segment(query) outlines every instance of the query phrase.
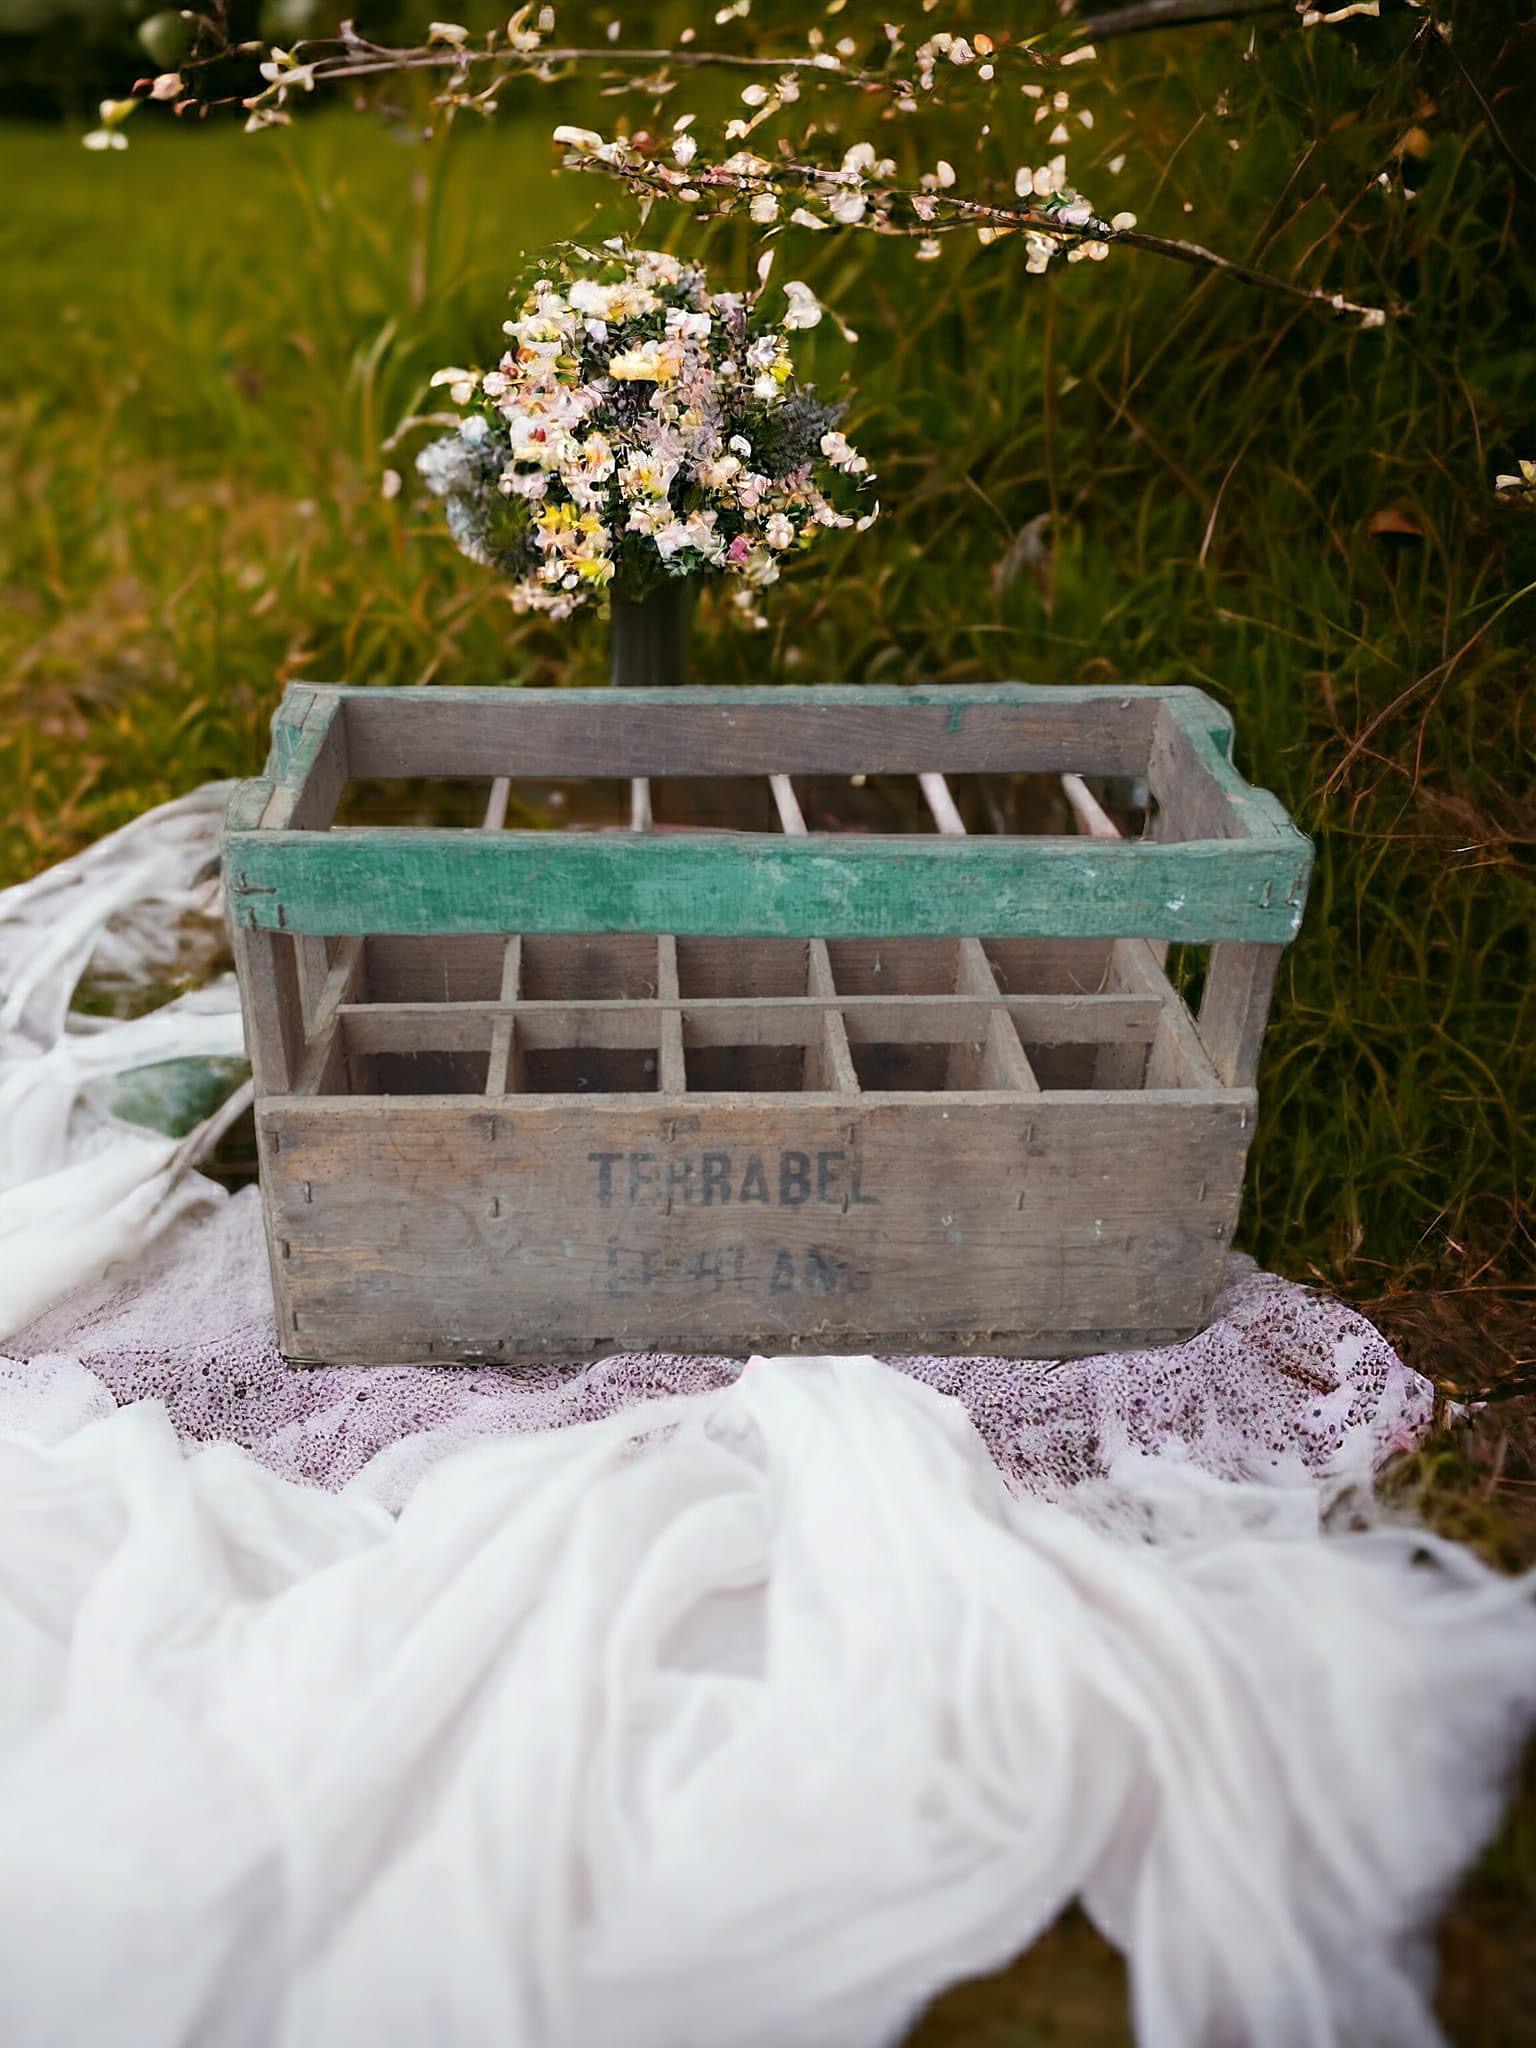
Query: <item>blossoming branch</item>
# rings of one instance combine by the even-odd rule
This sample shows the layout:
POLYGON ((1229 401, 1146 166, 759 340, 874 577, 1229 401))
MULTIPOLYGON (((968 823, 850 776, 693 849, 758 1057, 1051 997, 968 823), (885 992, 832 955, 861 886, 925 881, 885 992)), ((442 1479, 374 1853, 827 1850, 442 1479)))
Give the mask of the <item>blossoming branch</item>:
MULTIPOLYGON (((1071 180, 1066 146, 1091 134, 1095 113, 1072 97, 1076 70, 1097 56, 1081 25, 1042 7, 1039 26, 986 33, 898 23, 812 25, 796 47, 766 48, 751 19, 752 0, 732 0, 715 11, 714 28, 742 37, 741 48, 703 48, 691 26, 671 49, 625 47, 613 21, 608 44, 557 40, 554 7, 523 5, 503 27, 476 38, 458 22, 432 22, 424 43, 405 49, 376 44, 345 22, 336 36, 286 47, 230 40, 222 5, 200 18, 199 39, 178 71, 139 82, 148 96, 203 115, 218 102, 193 93, 192 85, 231 55, 259 58, 262 90, 243 99, 249 130, 281 126, 321 85, 363 84, 410 71, 432 74, 434 114, 446 122, 465 112, 491 116, 510 82, 598 74, 605 94, 647 98, 650 114, 608 139, 591 129, 570 129, 577 152, 567 163, 613 175, 643 202, 670 198, 710 215, 742 210, 759 227, 857 228, 912 237, 920 261, 939 255, 939 236, 965 227, 986 243, 1019 236, 1028 273, 1041 274, 1055 261, 1102 260, 1116 244, 1219 274, 1380 327, 1401 308, 1368 305, 1227 258, 1195 240, 1146 234, 1129 213, 1096 211, 1071 180), (1012 192, 985 180, 964 190, 954 163, 941 157, 921 172, 899 175, 889 125, 941 104, 974 123, 978 157, 991 156, 1021 125, 1046 146, 1012 171, 1012 192), (707 67, 747 74, 736 114, 709 141, 692 111, 660 118, 684 77, 707 67), (881 143, 846 131, 850 115, 865 112, 882 125, 881 143), (772 122, 780 127, 771 144, 749 142, 772 122)), ((1127 28, 1139 31, 1211 16, 1211 0, 1160 0, 1125 11, 1127 28)), ((136 100, 104 103, 102 128, 86 139, 96 148, 121 147, 123 123, 136 100)), ((1303 27, 1373 13, 1375 0, 1347 0, 1337 7, 1299 6, 1303 27)), ((1095 36, 1119 33, 1114 14, 1091 18, 1095 36)))

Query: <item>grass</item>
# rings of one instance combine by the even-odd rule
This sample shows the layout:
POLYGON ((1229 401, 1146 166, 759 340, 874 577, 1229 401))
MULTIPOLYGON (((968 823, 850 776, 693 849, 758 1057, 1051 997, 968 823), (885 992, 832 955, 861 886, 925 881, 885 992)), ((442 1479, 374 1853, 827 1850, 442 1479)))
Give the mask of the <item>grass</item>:
MULTIPOLYGON (((772 632, 752 637, 703 606, 695 668, 719 680, 1195 680, 1234 709, 1244 771, 1281 793, 1320 848, 1312 905, 1278 993, 1242 1240, 1266 1264, 1358 1299, 1448 1391, 1498 1395, 1475 1434, 1431 1447, 1397 1481, 1420 1509, 1510 1564, 1536 1557, 1536 1441, 1528 1417, 1533 1102, 1531 668, 1536 519, 1496 502, 1491 476, 1536 447, 1531 187, 1491 133, 1461 70, 1498 87, 1501 9, 1460 9, 1455 59, 1400 18, 1311 33, 1220 27, 1110 47, 1083 186, 1103 204, 1357 298, 1404 297, 1414 317, 1374 333, 1128 252, 1043 282, 1024 278, 1010 248, 950 242, 932 267, 868 238, 790 236, 778 274, 806 276, 866 338, 850 351, 825 322, 809 341, 820 381, 857 380, 851 428, 882 474, 883 521, 871 536, 835 540, 775 593, 772 632)), ((616 194, 549 171, 548 125, 581 109, 548 96, 444 147, 408 148, 364 120, 308 119, 284 139, 140 128, 126 157, 94 159, 54 131, 0 134, 8 188, 26 198, 3 219, 6 466, 0 476, 0 882, 28 873, 198 779, 250 772, 283 680, 599 682, 603 632, 522 624, 411 491, 383 498, 384 440, 421 402, 431 368, 488 352, 520 249, 599 220, 603 233, 633 224, 616 194)), ((1521 1920, 1536 1902, 1530 1798, 1450 1922, 1445 1999, 1458 2041, 1508 2040, 1488 1972, 1519 1982, 1521 1920)), ((992 1993, 958 1993, 925 2028, 924 2043, 1098 2038, 1035 1993, 1077 1967, 1086 1935, 1068 1929, 992 1993)), ((709 253, 746 276, 746 244, 724 229, 709 253)))

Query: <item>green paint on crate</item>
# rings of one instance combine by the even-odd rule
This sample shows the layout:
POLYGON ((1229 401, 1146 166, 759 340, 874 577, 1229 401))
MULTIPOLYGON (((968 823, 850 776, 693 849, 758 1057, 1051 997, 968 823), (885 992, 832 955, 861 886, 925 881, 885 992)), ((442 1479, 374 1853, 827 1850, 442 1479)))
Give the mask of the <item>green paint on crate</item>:
POLYGON ((305 686, 290 686, 272 720, 272 739, 267 768, 268 779, 282 792, 288 813, 302 793, 341 709, 339 691, 305 686))
POLYGON ((324 935, 662 931, 688 935, 870 937, 961 935, 1080 937, 1144 936, 1198 942, 1236 939, 1287 943, 1298 923, 1311 861, 1310 845, 1287 825, 1284 836, 1188 842, 837 837, 723 839, 711 834, 604 835, 349 828, 322 833, 262 831, 231 834, 225 849, 230 898, 238 922, 270 929, 324 935))

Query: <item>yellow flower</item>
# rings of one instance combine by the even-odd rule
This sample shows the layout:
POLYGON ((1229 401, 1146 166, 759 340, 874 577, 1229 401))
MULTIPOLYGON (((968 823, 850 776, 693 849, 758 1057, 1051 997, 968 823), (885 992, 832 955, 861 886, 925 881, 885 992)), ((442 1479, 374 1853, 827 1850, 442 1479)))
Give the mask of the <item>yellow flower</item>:
POLYGON ((611 359, 608 366, 608 375, 619 381, 647 381, 659 383, 672 381, 678 375, 679 363, 676 353, 650 342, 638 348, 620 353, 611 359))

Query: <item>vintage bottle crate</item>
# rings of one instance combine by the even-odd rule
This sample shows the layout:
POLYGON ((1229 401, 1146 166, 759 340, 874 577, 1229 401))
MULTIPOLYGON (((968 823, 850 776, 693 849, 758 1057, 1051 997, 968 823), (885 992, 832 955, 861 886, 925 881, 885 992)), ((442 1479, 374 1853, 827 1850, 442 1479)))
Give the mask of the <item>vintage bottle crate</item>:
POLYGON ((1255 1069, 1277 962, 1301 920, 1312 851, 1273 797, 1249 787, 1232 767, 1228 716, 1198 690, 998 687, 600 691, 290 688, 277 716, 267 773, 236 791, 226 828, 226 881, 254 1069, 261 1168, 282 1347, 295 1362, 574 1358, 614 1347, 724 1351, 853 1348, 1058 1355, 1187 1335, 1207 1318, 1233 1231, 1255 1111, 1255 1069), (633 788, 635 829, 509 830, 508 805, 525 784, 622 792, 633 788), (410 783, 463 792, 456 823, 347 824, 350 784, 411 804, 410 783), (879 795, 911 827, 921 786, 926 831, 810 830, 879 795), (1168 943, 1206 949, 1197 1017, 1165 973, 1168 943), (1140 800, 1121 832, 1093 790, 1140 800))

